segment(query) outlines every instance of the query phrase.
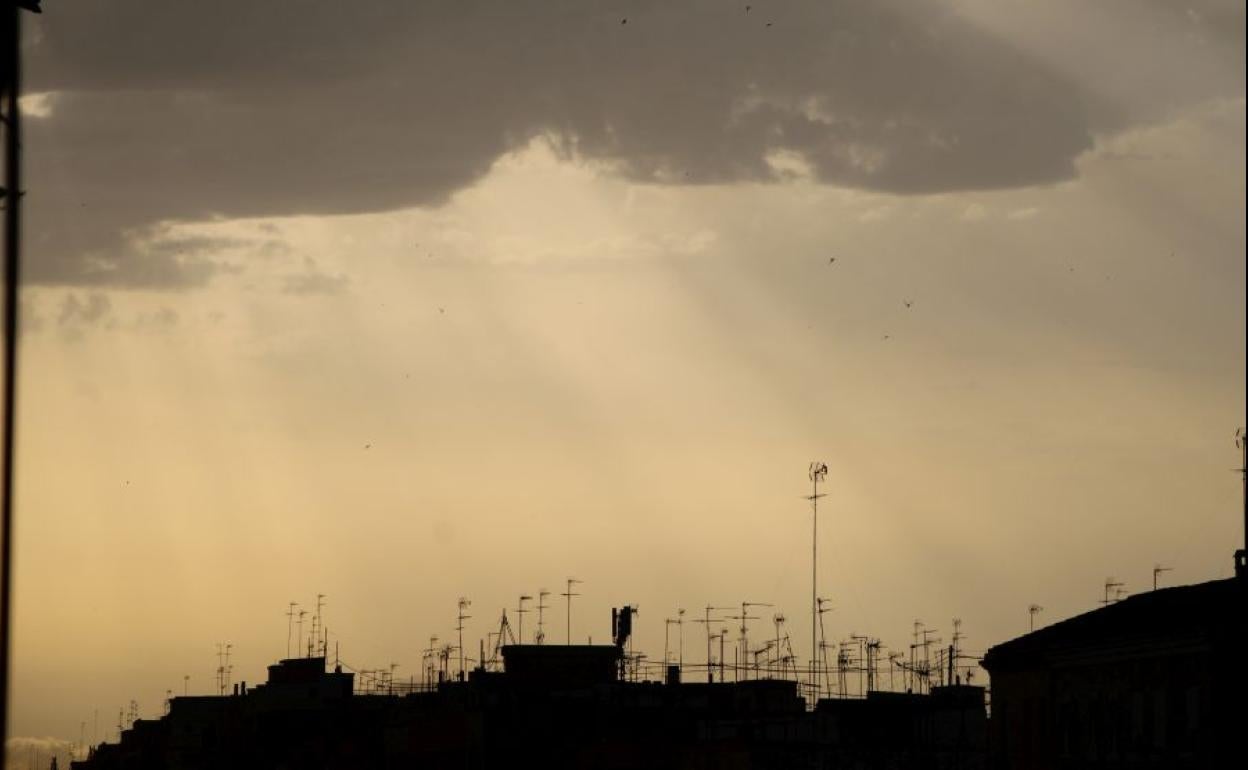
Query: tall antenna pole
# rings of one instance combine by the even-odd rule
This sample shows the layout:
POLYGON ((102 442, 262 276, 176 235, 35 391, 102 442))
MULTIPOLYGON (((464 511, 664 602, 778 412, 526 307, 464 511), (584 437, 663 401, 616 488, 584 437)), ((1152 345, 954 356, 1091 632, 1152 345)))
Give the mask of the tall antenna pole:
POLYGON ((574 585, 583 582, 570 577, 566 579, 567 589, 562 595, 566 598, 567 604, 566 627, 566 637, 565 644, 570 646, 570 628, 572 597, 581 595, 572 591, 574 585))
POLYGON ((315 615, 313 621, 313 628, 311 636, 309 640, 309 657, 314 657, 314 646, 319 647, 318 643, 320 638, 320 631, 323 621, 322 611, 324 606, 325 595, 317 593, 317 598, 315 615))
POLYGON ((810 462, 808 475, 812 485, 812 493, 809 497, 812 511, 812 578, 811 623, 811 655, 810 659, 812 668, 818 656, 817 631, 819 605, 817 591, 817 500, 825 495, 818 493, 818 484, 825 479, 828 470, 825 463, 818 461, 810 462))
POLYGON ((1235 555, 1236 572, 1237 576, 1248 577, 1248 432, 1243 428, 1238 428, 1235 433, 1236 448, 1241 449, 1242 455, 1241 468, 1237 470, 1241 473, 1243 486, 1242 497, 1243 495, 1244 538, 1242 548, 1238 550, 1235 555))
POLYGON ((458 635, 459 671, 459 676, 462 682, 464 677, 465 665, 464 661, 463 638, 464 625, 463 621, 472 617, 465 614, 465 610, 472 603, 467 599, 461 596, 458 601, 457 627, 456 628, 458 635))
POLYGON ((678 668, 681 672, 683 678, 683 653, 684 649, 683 640, 683 618, 685 614, 685 609, 678 608, 677 618, 678 634, 679 639, 678 643, 679 647, 678 664, 678 668))

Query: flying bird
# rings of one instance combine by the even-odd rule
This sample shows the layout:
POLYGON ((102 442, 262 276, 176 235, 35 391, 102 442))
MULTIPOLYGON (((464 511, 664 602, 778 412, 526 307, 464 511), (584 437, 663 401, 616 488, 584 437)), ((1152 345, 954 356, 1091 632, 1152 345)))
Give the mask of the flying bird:
POLYGON ((445 313, 445 309, 442 307, 438 307, 438 310, 440 314, 444 314, 445 313))
POLYGON ((913 303, 912 301, 904 300, 903 299, 903 303, 906 308, 911 308, 913 303))
POLYGON ((831 264, 835 263, 836 259, 835 257, 830 257, 829 260, 829 264, 831 264))
POLYGON ((371 448, 371 443, 368 443, 364 445, 364 449, 366 450, 371 448))
POLYGON ((620 22, 621 25, 626 25, 627 23, 627 18, 622 18, 620 22))

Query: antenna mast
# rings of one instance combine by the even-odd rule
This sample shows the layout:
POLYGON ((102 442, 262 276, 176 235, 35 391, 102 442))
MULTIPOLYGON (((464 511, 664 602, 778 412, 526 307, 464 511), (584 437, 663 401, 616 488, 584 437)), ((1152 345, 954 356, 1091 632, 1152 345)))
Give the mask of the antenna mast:
POLYGON ((462 639, 464 627, 463 621, 472 617, 465 614, 466 608, 471 605, 470 600, 460 596, 458 603, 457 624, 456 628, 458 635, 459 675, 462 682, 464 675, 465 667, 464 658, 463 641, 462 639))
POLYGON ((298 605, 293 601, 289 603, 288 612, 285 613, 288 619, 288 634, 286 650, 286 658, 290 659, 291 637, 293 630, 293 622, 295 615, 295 609, 298 605))
POLYGON ((566 597, 567 603, 566 628, 566 637, 565 644, 570 646, 570 628, 572 597, 581 595, 572 591, 574 584, 579 584, 584 582, 570 577, 566 579, 567 590, 560 595, 566 597))
POLYGON ((1153 590, 1156 591, 1158 587, 1158 579, 1159 575, 1172 570, 1173 568, 1158 564, 1153 567, 1153 590))
POLYGON ((322 617, 325 595, 317 593, 317 596, 315 613, 313 618, 312 629, 308 643, 308 657, 313 657, 315 654, 315 647, 319 647, 320 631, 323 622, 322 617))
POLYGON ((1045 609, 1041 605, 1032 603, 1028 608, 1029 616, 1029 632, 1034 631, 1034 625, 1036 616, 1045 609))
POLYGON ((818 486, 820 482, 825 480, 828 468, 821 460, 809 463, 808 476, 812 484, 812 494, 807 498, 811 501, 812 519, 812 593, 811 616, 811 663, 812 669, 818 656, 817 635, 817 629, 819 604, 817 593, 817 500, 826 495, 818 493, 818 486))
POLYGON ((518 606, 515 611, 518 618, 518 628, 517 637, 515 641, 516 644, 524 644, 523 625, 523 615, 530 611, 525 608, 525 601, 531 601, 533 597, 528 595, 521 595, 518 602, 518 606))
POLYGON ((1241 474, 1243 482, 1244 532, 1243 546, 1235 552, 1236 575, 1242 577, 1248 577, 1248 432, 1243 428, 1238 428, 1235 433, 1235 439, 1236 447, 1241 449, 1242 455, 1241 469, 1237 469, 1241 474))
POLYGON ((535 643, 539 645, 543 644, 545 638, 544 627, 544 610, 549 606, 545 604, 546 597, 550 595, 550 592, 544 588, 539 590, 537 611, 538 615, 538 626, 535 635, 535 643))

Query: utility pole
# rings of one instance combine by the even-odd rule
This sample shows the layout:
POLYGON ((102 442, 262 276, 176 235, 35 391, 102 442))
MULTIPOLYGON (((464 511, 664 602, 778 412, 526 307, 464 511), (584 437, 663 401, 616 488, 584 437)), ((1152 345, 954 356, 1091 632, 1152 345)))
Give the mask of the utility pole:
POLYGON ((814 461, 809 464, 808 476, 812 484, 812 493, 808 498, 811 504, 812 516, 812 572, 811 637, 811 656, 812 666, 818 655, 816 628, 819 605, 817 594, 817 505, 819 498, 826 496, 818 492, 818 484, 825 479, 828 471, 826 464, 820 461, 814 461))
POLYGON ((572 591, 574 585, 582 583, 582 581, 569 577, 566 581, 567 587, 566 591, 561 594, 566 598, 567 605, 566 616, 566 633, 565 644, 570 646, 570 632, 571 612, 572 598, 581 594, 572 591))

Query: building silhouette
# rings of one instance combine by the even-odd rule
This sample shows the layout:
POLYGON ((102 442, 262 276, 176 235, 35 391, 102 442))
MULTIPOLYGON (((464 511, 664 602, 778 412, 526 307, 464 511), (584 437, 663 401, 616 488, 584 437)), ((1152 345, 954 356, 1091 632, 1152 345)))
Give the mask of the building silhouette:
POLYGON ((463 679, 444 677, 431 685, 367 694, 356 692, 353 673, 327 669, 325 657, 287 659, 269 667, 267 683, 251 687, 241 683, 227 696, 173 697, 168 714, 157 720, 136 720, 117 743, 95 746, 87 759, 72 764, 81 770, 169 768, 481 768, 501 766, 568 768, 779 768, 807 767, 984 768, 986 721, 984 689, 965 685, 935 686, 926 694, 870 693, 864 698, 824 699, 809 710, 794 680, 760 678, 736 682, 681 682, 679 667, 669 666, 664 681, 629 681, 621 675, 622 645, 512 645, 502 647, 503 671, 475 668, 463 679))

